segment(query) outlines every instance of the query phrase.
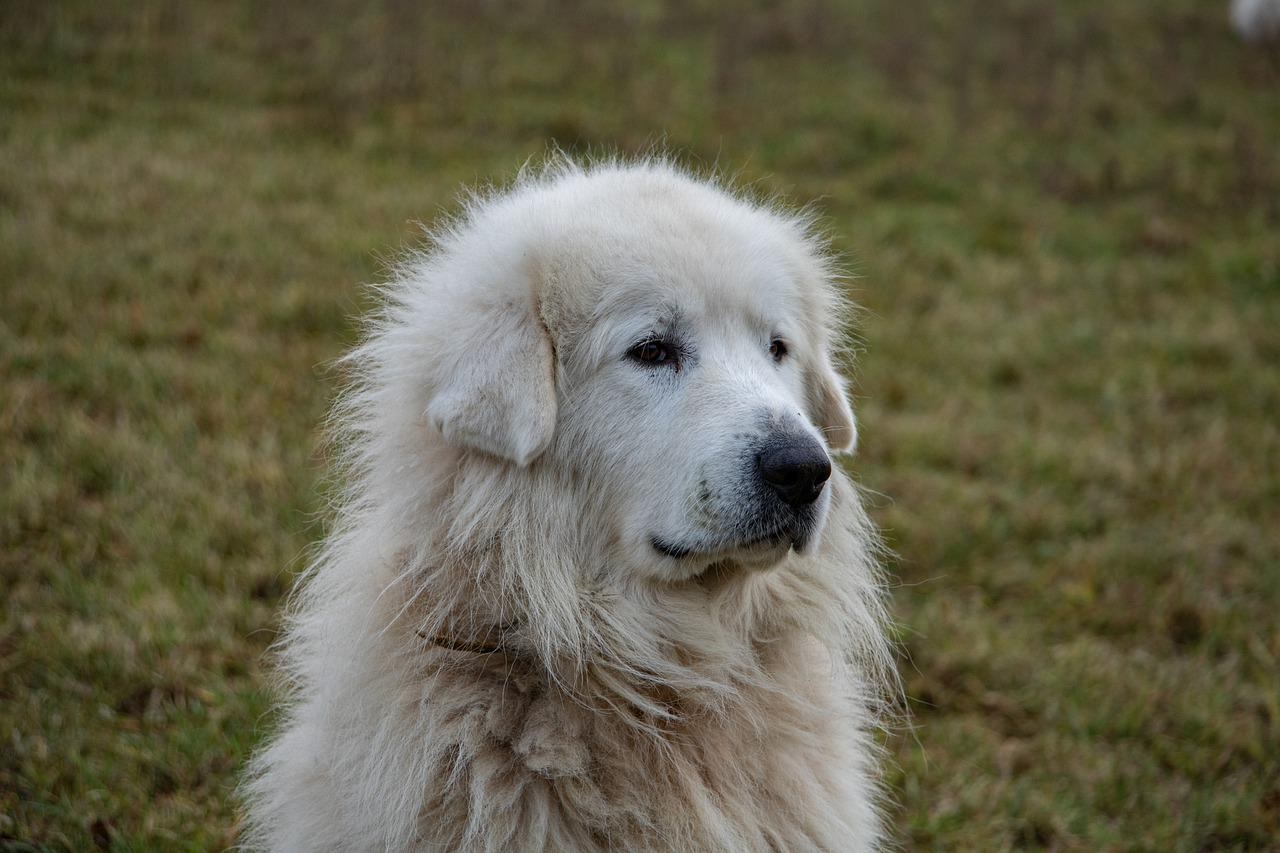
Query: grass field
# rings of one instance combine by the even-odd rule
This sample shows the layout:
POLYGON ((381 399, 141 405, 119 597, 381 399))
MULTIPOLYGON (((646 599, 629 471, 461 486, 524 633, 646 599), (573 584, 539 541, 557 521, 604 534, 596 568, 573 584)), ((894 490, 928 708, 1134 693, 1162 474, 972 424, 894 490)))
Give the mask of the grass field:
POLYGON ((383 259, 411 241, 467 181, 505 176, 552 141, 570 150, 638 150, 655 142, 826 211, 865 305, 857 389, 864 444, 851 469, 882 497, 874 512, 899 556, 893 599, 914 726, 889 738, 899 834, 907 850, 1278 850, 1280 837, 1280 52, 1240 45, 1225 27, 1225 2, 1126 3, 998 0, 811 0, 750 5, 452 0, 429 11, 405 0, 202 4, 73 2, 0 6, 0 849, 218 849, 236 840, 235 775, 269 720, 263 659, 283 596, 325 521, 319 427, 340 380, 326 365, 349 344, 383 259))

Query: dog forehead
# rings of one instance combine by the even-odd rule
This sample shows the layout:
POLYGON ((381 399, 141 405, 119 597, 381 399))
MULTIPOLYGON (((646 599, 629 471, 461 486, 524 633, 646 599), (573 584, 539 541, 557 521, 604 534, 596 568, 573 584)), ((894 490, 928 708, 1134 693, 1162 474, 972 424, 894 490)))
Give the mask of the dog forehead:
POLYGON ((787 236, 764 221, 736 220, 657 201, 640 210, 624 209, 580 221, 560 234, 543 265, 545 314, 588 324, 612 317, 641 315, 668 322, 677 314, 687 321, 703 317, 730 317, 769 318, 783 312, 794 301, 802 273, 792 259, 798 249, 787 244, 787 236))

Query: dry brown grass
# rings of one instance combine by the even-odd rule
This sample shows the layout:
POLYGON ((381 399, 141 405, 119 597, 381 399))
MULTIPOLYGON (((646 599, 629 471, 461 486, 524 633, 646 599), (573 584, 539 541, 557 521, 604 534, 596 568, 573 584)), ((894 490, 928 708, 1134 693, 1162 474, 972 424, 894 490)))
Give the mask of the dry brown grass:
POLYGON ((1158 4, 794 0, 732 11, 713 4, 447 3, 426 14, 415 3, 185 4, 29 4, 0 10, 0 829, 0 848, 217 848, 235 839, 235 771, 267 722, 262 662, 283 593, 324 518, 316 435, 336 379, 322 367, 346 346, 380 255, 411 239, 463 181, 506 174, 553 139, 568 148, 637 150, 655 139, 826 209, 854 268, 865 315, 858 390, 865 442, 854 473, 884 497, 876 513, 901 557, 895 599, 915 728, 890 739, 903 840, 910 849, 1275 850, 1280 830, 1280 234, 1280 61, 1231 39, 1220 4, 1179 0, 1158 4))

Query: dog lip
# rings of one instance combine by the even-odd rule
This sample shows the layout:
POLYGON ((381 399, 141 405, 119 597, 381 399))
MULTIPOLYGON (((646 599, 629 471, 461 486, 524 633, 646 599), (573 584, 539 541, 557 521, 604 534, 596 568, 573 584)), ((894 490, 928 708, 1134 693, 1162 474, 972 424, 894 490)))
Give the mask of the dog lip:
POLYGON ((656 536, 651 537, 650 543, 655 550, 664 555, 679 560, 694 555, 705 555, 730 550, 741 550, 753 548, 765 544, 776 545, 788 540, 797 547, 802 547, 808 535, 804 530, 794 530, 784 527, 762 535, 736 542, 730 541, 699 546, 677 544, 656 536))
POLYGON ((694 548, 674 544, 654 535, 651 539, 651 544, 654 549, 663 554, 678 560, 688 556, 693 553, 694 548))

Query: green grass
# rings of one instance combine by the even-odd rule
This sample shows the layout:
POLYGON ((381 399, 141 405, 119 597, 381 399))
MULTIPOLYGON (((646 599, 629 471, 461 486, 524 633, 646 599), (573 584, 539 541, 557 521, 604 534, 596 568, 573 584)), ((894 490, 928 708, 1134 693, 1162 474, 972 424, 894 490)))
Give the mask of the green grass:
POLYGON ((854 271, 865 313, 857 387, 864 445, 851 467, 882 498, 874 512, 899 555, 894 596, 915 728, 890 738, 899 830, 907 849, 1256 850, 1280 848, 1280 59, 1232 39, 1221 2, 806 0, 733 10, 710 4, 496 3, 447 2, 429 14, 408 3, 77 3, 0 9, 0 848, 211 849, 234 843, 236 771, 269 721, 263 659, 284 593, 325 518, 318 430, 339 380, 326 365, 348 345, 380 263, 448 205, 460 183, 506 175, 553 140, 570 149, 640 150, 654 140, 825 210, 854 271))

